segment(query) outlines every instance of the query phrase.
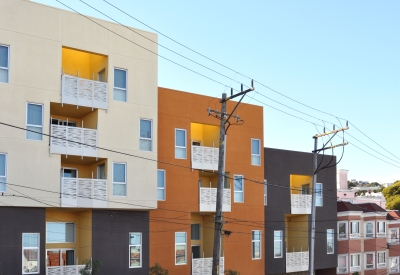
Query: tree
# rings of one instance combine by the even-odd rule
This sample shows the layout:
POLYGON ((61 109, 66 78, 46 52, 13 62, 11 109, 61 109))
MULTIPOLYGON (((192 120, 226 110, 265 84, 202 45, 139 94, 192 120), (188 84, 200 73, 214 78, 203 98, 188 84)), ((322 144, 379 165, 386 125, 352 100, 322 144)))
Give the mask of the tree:
POLYGON ((234 270, 228 269, 230 270, 225 270, 224 273, 226 275, 240 275, 240 272, 234 270))
POLYGON ((400 181, 396 181, 395 183, 390 186, 383 189, 382 192, 386 200, 386 208, 389 209, 396 210, 400 210, 400 181))
POLYGON ((358 185, 357 182, 353 182, 349 181, 347 182, 348 184, 348 189, 350 189, 357 186, 358 185))
POLYGON ((83 261, 84 266, 85 265, 83 269, 79 271, 80 275, 99 275, 100 273, 100 269, 102 264, 100 260, 98 260, 92 261, 91 259, 87 259, 83 261))
POLYGON ((151 267, 150 267, 149 271, 149 275, 168 275, 168 270, 161 267, 161 265, 157 263, 155 263, 155 265, 151 267))

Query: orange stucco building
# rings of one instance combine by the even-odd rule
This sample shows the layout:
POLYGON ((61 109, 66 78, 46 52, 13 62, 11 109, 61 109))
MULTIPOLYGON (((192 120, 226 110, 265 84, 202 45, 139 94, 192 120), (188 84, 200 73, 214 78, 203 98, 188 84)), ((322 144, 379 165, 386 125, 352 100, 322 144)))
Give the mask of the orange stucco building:
MULTIPOLYGON (((216 188, 217 182, 219 135, 220 120, 208 114, 207 109, 221 109, 219 100, 211 97, 163 88, 158 89, 158 208, 150 212, 150 267, 157 263, 174 275, 195 273, 199 269, 205 269, 212 258, 216 188)), ((231 125, 227 133, 226 144, 226 170, 227 175, 224 185, 223 219, 225 223, 223 229, 231 232, 222 236, 221 254, 223 265, 220 270, 232 269, 245 274, 264 274, 265 259, 263 254, 264 222, 264 196, 263 135, 263 109, 259 106, 241 103, 236 112, 240 117, 240 121, 236 125, 231 125)), ((233 110, 236 102, 227 101, 227 113, 233 110)), ((237 122, 231 119, 232 124, 237 122)))

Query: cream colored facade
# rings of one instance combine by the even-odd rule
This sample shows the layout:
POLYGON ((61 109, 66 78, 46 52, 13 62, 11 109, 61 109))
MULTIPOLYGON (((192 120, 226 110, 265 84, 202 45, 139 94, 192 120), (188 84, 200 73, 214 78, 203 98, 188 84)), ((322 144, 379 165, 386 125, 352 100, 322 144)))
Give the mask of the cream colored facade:
MULTIPOLYGON (((90 17, 97 24, 78 14, 24 0, 0 0, 0 45, 7 46, 9 51, 8 83, 0 82, 0 122, 23 128, 27 128, 27 104, 31 103, 43 105, 42 129, 44 134, 42 141, 26 139, 26 131, 0 124, 0 153, 6 154, 6 174, 7 188, 1 201, 3 205, 35 207, 57 207, 61 206, 60 185, 62 168, 77 169, 79 178, 98 179, 97 166, 105 162, 105 172, 107 191, 107 197, 101 207, 111 209, 152 209, 157 207, 157 163, 153 160, 157 160, 157 54, 157 45, 143 37, 156 41, 158 35, 135 29, 142 37, 122 26, 90 17), (70 154, 50 153, 51 118, 76 122, 76 127, 82 127, 97 131, 97 146, 114 151, 97 150, 97 156, 84 156, 74 153, 70 154), (62 104, 61 94, 63 73, 97 80, 97 75, 103 67, 105 80, 108 84, 108 95, 107 108, 93 108, 76 104, 62 104), (126 196, 113 196, 113 162, 126 163, 126 196), (114 100, 114 68, 126 70, 126 102, 114 100), (151 151, 140 150, 140 119, 151 120, 151 151), (150 51, 146 50, 134 44, 139 44, 150 51)), ((78 202, 77 208, 86 206, 78 202)))

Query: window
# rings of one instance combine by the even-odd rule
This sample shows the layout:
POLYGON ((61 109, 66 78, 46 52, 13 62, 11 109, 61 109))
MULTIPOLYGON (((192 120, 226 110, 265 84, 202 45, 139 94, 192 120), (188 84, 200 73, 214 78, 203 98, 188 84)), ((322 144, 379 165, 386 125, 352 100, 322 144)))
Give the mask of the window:
POLYGON ((234 202, 244 202, 244 187, 243 185, 244 179, 242 175, 234 175, 234 202))
POLYGON ((157 173, 157 200, 165 200, 165 170, 158 170, 157 173))
POLYGON ((122 69, 119 69, 115 68, 114 71, 114 82, 113 99, 119 101, 126 102, 127 100, 127 71, 122 69))
POLYGON ((377 237, 385 237, 386 235, 386 223, 384 222, 378 221, 377 224, 377 237))
POLYGON ((316 183, 315 192, 316 190, 315 198, 316 196, 315 205, 318 206, 323 206, 323 198, 322 194, 323 192, 322 187, 322 183, 316 183))
POLYGON ((34 274, 39 273, 39 233, 23 233, 22 236, 22 273, 25 274, 34 274))
POLYGON ((282 242, 283 236, 282 231, 274 231, 274 258, 282 258, 282 242))
POLYGON ((73 121, 59 119, 55 118, 51 118, 51 124, 54 125, 59 125, 73 127, 77 127, 77 122, 73 121))
POLYGON ((391 257, 393 258, 389 258, 389 273, 398 273, 399 271, 399 257, 391 257))
POLYGON ((200 240, 200 224, 191 224, 191 240, 200 240))
POLYGON ((252 259, 261 259, 261 231, 259 230, 253 230, 252 233, 252 259))
POLYGON ((175 158, 180 159, 186 159, 186 130, 182 129, 175 129, 175 158))
POLYGON ((264 205, 267 205, 267 180, 264 180, 264 205))
POLYGON ((380 252, 377 252, 377 268, 386 268, 386 252, 384 251, 380 252))
POLYGON ((46 243, 71 243, 75 242, 75 223, 52 222, 51 222, 47 222, 46 225, 46 243))
POLYGON ((9 81, 9 47, 4 45, 0 45, 0 82, 8 83, 9 81))
POLYGON ((373 269, 375 266, 374 261, 375 263, 374 257, 375 259, 375 253, 373 252, 365 252, 365 268, 368 269, 373 269))
MULTIPOLYGON (((399 243, 398 234, 398 228, 394 229, 390 229, 389 234, 390 234, 390 238, 389 242, 392 244, 396 244, 399 243)), ((1 176, 1 171, 0 173, 0 178, 1 176)), ((1 165, 0 168, 1 170, 1 165)), ((0 181, 1 183, 1 178, 0 181)), ((0 156, 1 158, 1 154, 0 156)), ((1 160, 0 162, 1 164, 1 160)))
POLYGON ((359 271, 360 269, 360 254, 351 254, 350 257, 351 257, 350 262, 350 271, 359 271))
POLYGON ((348 273, 348 255, 338 255, 338 273, 348 273))
POLYGON ((374 222, 366 222, 365 225, 365 237, 369 238, 373 238, 374 236, 374 222))
POLYGON ((346 239, 348 238, 347 234, 348 234, 347 228, 348 224, 347 221, 345 222, 338 222, 338 239, 346 239))
POLYGON ((359 221, 351 221, 350 224, 350 238, 356 238, 360 237, 359 226, 359 221))
POLYGON ((141 267, 142 265, 142 259, 141 255, 142 249, 141 250, 142 244, 142 234, 140 233, 129 233, 129 267, 132 268, 141 267))
POLYGON ((152 121, 150 120, 144 119, 140 119, 140 150, 145 151, 152 151, 152 121))
POLYGON ((175 235, 175 264, 177 265, 181 265, 186 264, 187 260, 186 259, 186 254, 187 250, 186 245, 186 232, 176 232, 175 235))
POLYGON ((39 104, 29 103, 27 103, 27 114, 26 129, 27 127, 26 135, 26 139, 33 140, 42 140, 43 117, 43 105, 39 104))
POLYGON ((126 164, 124 163, 113 163, 113 195, 116 196, 126 196, 126 164))
POLYGON ((2 153, 0 153, 0 192, 6 192, 7 172, 7 155, 2 153))
POLYGON ((104 67, 102 70, 98 72, 98 81, 101 82, 106 82, 106 76, 105 72, 106 74, 106 70, 104 67))
POLYGON ((106 176, 105 163, 103 163, 97 166, 97 179, 106 179, 106 176))
POLYGON ((327 229, 327 254, 333 254, 334 252, 334 230, 332 229, 327 229))
POLYGON ((251 139, 251 164, 254 165, 261 165, 261 159, 260 140, 258 139, 251 139))

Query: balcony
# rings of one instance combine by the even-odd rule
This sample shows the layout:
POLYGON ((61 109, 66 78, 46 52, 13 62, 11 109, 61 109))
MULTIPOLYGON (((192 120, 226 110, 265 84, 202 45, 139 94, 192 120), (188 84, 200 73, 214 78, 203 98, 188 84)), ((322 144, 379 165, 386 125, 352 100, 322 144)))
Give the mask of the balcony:
POLYGON ((90 80, 69 75, 63 74, 62 79, 61 100, 62 104, 72 104, 72 105, 89 107, 93 108, 108 109, 108 84, 105 82, 90 80))
MULTIPOLYGON (((207 188, 201 187, 199 188, 200 196, 200 212, 216 212, 216 208, 217 188, 207 188)), ((223 194, 222 211, 225 212, 231 212, 231 190, 229 189, 225 189, 223 190, 223 194)))
POLYGON ((192 145, 191 157, 192 167, 193 169, 208 170, 218 171, 218 164, 219 148, 208 147, 202 146, 192 145))
POLYGON ((50 134, 51 134, 50 143, 50 153, 55 153, 68 155, 72 155, 92 157, 98 157, 98 150, 96 147, 98 143, 98 135, 97 130, 84 128, 74 127, 59 125, 51 125, 51 129, 50 134))
POLYGON ((84 265, 70 265, 66 266, 52 266, 46 267, 46 275, 79 275, 81 270, 86 266, 84 265))
MULTIPOLYGON (((192 259, 192 275, 212 275, 212 262, 213 258, 195 258, 197 259, 192 259)), ((220 274, 224 274, 224 257, 220 257, 219 275, 220 274)))
POLYGON ((309 254, 308 250, 303 252, 296 252, 286 253, 286 273, 295 272, 305 271, 309 270, 309 254))
POLYGON ((108 208, 107 193, 107 180, 103 179, 96 179, 74 178, 69 178, 61 177, 61 207, 77 207, 100 208, 108 208))
POLYGON ((312 199, 312 195, 306 194, 291 194, 291 214, 311 214, 312 199))

